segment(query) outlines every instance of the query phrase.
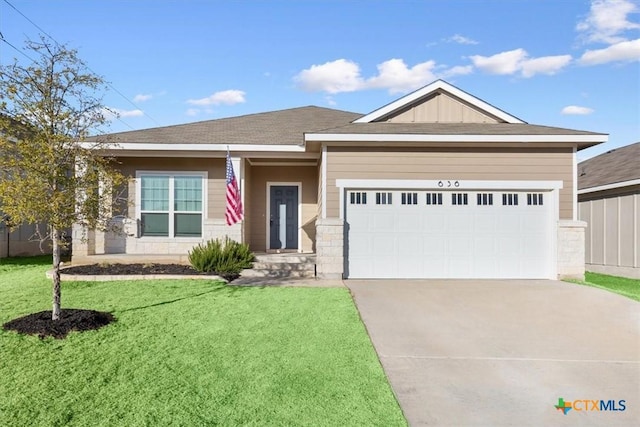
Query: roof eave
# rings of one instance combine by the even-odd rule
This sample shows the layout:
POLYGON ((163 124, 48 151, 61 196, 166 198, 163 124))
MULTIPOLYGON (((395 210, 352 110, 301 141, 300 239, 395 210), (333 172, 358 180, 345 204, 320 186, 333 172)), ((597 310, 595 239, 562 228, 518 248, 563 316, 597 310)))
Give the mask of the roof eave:
POLYGON ((573 143, 577 144, 580 149, 584 148, 608 141, 608 136, 600 134, 578 135, 485 135, 443 134, 368 134, 360 133, 345 134, 337 133, 333 134, 315 133, 305 134, 305 142, 334 142, 339 143, 362 142, 478 142, 493 142, 497 143, 504 142, 554 142, 573 143))
POLYGON ((640 178, 636 179, 614 183, 606 184, 598 186, 580 189, 577 192, 577 194, 587 194, 602 191, 632 186, 636 185, 640 185, 640 178))

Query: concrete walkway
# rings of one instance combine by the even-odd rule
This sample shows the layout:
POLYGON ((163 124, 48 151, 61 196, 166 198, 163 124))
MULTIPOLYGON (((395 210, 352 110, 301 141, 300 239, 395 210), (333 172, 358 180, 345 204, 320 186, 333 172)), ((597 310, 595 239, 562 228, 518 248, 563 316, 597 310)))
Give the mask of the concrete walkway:
POLYGON ((348 280, 346 284, 350 289, 396 395, 411 426, 435 425, 450 426, 565 426, 637 425, 640 418, 640 303, 602 290, 561 282, 537 280, 523 281, 476 280, 472 281, 348 280), (579 403, 565 415, 554 407, 560 397, 566 402, 581 400, 615 400, 617 409, 622 409, 618 400, 625 400, 626 411, 590 411, 591 404, 579 403))

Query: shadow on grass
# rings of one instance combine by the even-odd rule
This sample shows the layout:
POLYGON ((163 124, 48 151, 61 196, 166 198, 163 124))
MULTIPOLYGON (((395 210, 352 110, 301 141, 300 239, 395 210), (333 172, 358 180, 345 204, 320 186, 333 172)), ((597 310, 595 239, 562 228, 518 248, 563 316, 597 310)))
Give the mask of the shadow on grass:
POLYGON ((122 313, 156 307, 174 303, 199 297, 205 295, 215 293, 227 294, 228 295, 235 294, 238 292, 246 290, 248 288, 230 287, 226 285, 222 285, 210 290, 196 294, 183 297, 142 306, 136 307, 120 310, 114 310, 113 313, 122 313))
POLYGON ((52 255, 37 255, 39 256, 27 257, 16 257, 4 258, 0 259, 0 266, 8 265, 17 266, 52 265, 52 255))

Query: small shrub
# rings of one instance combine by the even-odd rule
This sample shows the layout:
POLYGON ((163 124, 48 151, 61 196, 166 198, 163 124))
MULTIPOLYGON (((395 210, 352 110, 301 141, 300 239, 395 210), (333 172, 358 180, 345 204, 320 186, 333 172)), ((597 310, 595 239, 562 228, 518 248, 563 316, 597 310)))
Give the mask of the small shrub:
POLYGON ((188 258, 191 266, 196 270, 203 273, 211 273, 219 275, 229 281, 233 280, 239 276, 241 271, 246 268, 251 268, 255 257, 247 244, 237 242, 226 237, 222 242, 220 239, 210 240, 203 244, 199 244, 189 251, 188 258))

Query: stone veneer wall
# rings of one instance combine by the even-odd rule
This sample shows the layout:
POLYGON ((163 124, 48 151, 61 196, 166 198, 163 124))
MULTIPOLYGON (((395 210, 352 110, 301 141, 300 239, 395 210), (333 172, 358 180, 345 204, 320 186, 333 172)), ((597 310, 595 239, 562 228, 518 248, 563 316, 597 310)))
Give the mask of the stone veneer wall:
POLYGON ((233 226, 227 226, 225 220, 214 220, 208 219, 203 222, 203 238, 135 237, 136 231, 130 228, 137 226, 135 222, 126 225, 123 219, 114 219, 110 225, 109 230, 104 232, 85 230, 76 224, 73 229, 73 256, 79 258, 92 255, 109 254, 185 255, 196 245, 211 239, 228 237, 237 241, 241 241, 242 231, 242 224, 238 223, 233 226))
POLYGON ((335 218, 319 219, 316 222, 316 267, 317 277, 321 279, 342 279, 344 270, 344 223, 341 219, 335 218))
POLYGON ((562 279, 569 278, 573 279, 584 280, 585 266, 585 230, 588 224, 583 221, 561 220, 558 223, 557 260, 557 271, 558 279, 562 279))

